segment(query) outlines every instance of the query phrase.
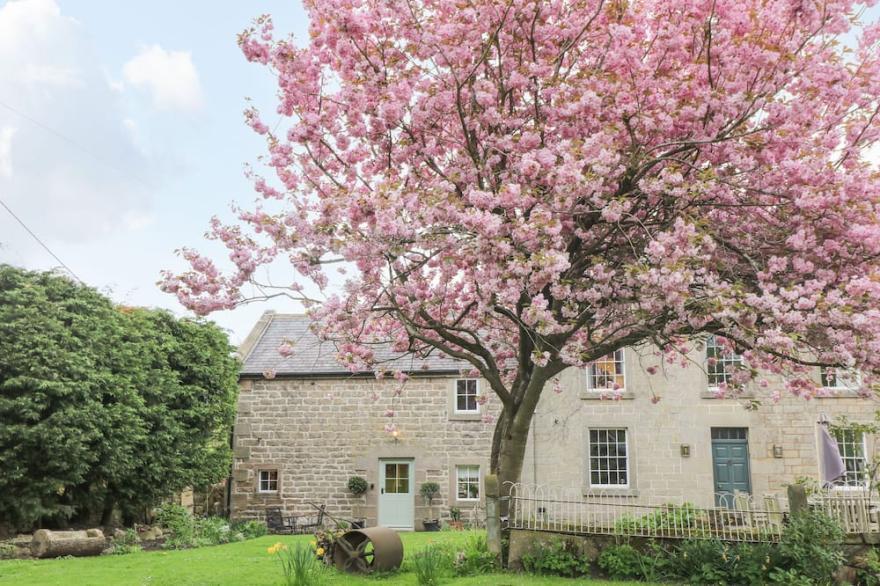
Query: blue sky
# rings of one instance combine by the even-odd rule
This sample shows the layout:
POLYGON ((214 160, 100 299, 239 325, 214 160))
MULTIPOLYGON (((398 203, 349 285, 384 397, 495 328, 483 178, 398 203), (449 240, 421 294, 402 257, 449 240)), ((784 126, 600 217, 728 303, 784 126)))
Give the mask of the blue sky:
MULTIPOLYGON (((112 2, 108 0, 0 0, 0 196, 81 279, 126 304, 166 307, 183 314, 175 299, 160 292, 155 284, 162 269, 183 267, 172 251, 188 245, 225 257, 224 251, 205 242, 202 237, 212 214, 228 218, 230 202, 251 203, 254 194, 243 175, 243 165, 266 151, 263 142, 241 122, 246 95, 265 113, 274 111, 275 81, 265 68, 246 62, 236 45, 236 35, 261 13, 273 14, 277 31, 306 38, 307 20, 299 0, 163 0, 112 2)), ((58 265, 4 210, 0 209, 0 261, 35 269, 49 269, 58 265)), ((239 342, 267 307, 289 312, 300 308, 279 301, 273 305, 257 304, 211 316, 230 331, 232 342, 239 342)), ((868 12, 867 21, 877 21, 880 9, 877 5, 868 12)), ((285 267, 276 267, 275 282, 283 281, 285 267)))
MULTIPOLYGON (((161 269, 182 267, 172 251, 184 245, 215 251, 202 237, 212 214, 229 217, 229 202, 251 203, 254 195, 241 170, 265 150, 259 138, 241 122, 247 95, 267 113, 274 108, 274 82, 267 69, 246 62, 236 45, 236 35, 258 14, 272 13, 278 30, 305 39, 308 21, 298 0, 110 2, 106 0, 0 0, 0 197, 85 282, 106 291, 117 301, 130 304, 167 307, 183 314, 175 299, 160 292, 155 285, 161 269)), ((0 261, 35 269, 55 268, 57 263, 4 210, 0 209, 0 261)), ((253 305, 211 316, 230 331, 233 342, 240 341, 267 305, 253 305)), ((291 311, 298 308, 281 304, 275 309, 291 311)))

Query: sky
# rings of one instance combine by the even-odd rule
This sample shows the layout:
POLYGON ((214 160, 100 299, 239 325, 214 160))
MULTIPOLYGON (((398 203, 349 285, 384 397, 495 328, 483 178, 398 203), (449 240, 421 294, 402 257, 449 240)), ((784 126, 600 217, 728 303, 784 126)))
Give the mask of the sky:
MULTIPOLYGON (((175 298, 160 291, 156 284, 162 269, 182 270, 185 266, 173 251, 186 245, 222 260, 226 252, 203 238, 212 215, 231 220, 230 203, 239 202, 246 207, 255 199, 242 167, 266 151, 263 141, 242 123, 246 96, 265 114, 275 110, 275 82, 267 68, 245 62, 235 38, 259 14, 272 13, 278 33, 293 33, 298 40, 307 38, 307 19, 299 0, 126 0, 0 0, 0 199, 83 281, 124 304, 167 308, 184 315, 175 298)), ((4 209, 0 208, 0 262, 35 269, 53 269, 60 265, 4 209)), ((212 314, 211 318, 229 331, 232 343, 240 343, 264 310, 301 311, 293 302, 279 300, 212 314)), ((272 281, 281 282, 288 267, 275 267, 272 281)), ((869 10, 867 21, 880 20, 880 5, 869 10)))
MULTIPOLYGON (((292 32, 298 40, 307 38, 307 18, 299 0, 162 0, 114 2, 107 0, 0 0, 0 199, 83 281, 124 304, 166 308, 185 315, 175 298, 160 291, 156 285, 162 269, 184 269, 174 250, 187 245, 223 258, 223 250, 203 240, 211 216, 231 219, 230 203, 250 204, 255 197, 242 169, 266 150, 263 142, 242 121, 247 96, 264 112, 274 111, 275 84, 269 70, 245 60, 236 43, 236 35, 261 13, 273 14, 278 32, 292 32)), ((0 208, 0 262, 32 269, 53 269, 60 265, 4 209, 0 208)), ((210 316, 230 333, 231 342, 240 343, 264 310, 299 311, 291 302, 249 305, 210 316)))

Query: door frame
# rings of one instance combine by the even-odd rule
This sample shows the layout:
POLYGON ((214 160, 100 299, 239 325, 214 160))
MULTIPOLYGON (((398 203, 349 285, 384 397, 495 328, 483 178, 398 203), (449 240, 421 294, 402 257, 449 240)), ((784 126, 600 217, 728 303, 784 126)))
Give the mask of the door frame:
POLYGON ((407 464, 409 468, 409 489, 408 493, 409 497, 407 508, 410 513, 408 517, 411 524, 404 526, 392 526, 391 528, 397 531, 415 531, 415 457, 388 457, 386 458, 378 458, 378 477, 379 492, 377 496, 377 505, 376 522, 378 526, 382 526, 382 510, 383 502, 385 473, 384 466, 389 463, 394 464, 407 464))

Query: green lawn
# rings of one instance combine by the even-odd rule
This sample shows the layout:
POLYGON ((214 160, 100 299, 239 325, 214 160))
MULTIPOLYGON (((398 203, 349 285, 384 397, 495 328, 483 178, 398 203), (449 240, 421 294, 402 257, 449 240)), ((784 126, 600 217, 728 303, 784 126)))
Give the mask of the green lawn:
MULTIPOLYGON (((246 542, 181 551, 143 552, 125 555, 47 560, 22 560, 0 561, 0 584, 52 586, 50 585, 100 585, 105 586, 128 585, 243 585, 250 586, 283 584, 279 561, 265 550, 275 542, 311 541, 311 536, 284 537, 268 536, 246 542)), ((446 583, 476 586, 601 584, 602 582, 581 581, 499 573, 471 578, 448 579, 446 583)), ((357 578, 331 571, 326 582, 326 586, 359 585, 383 586, 416 585, 415 575, 409 571, 376 578, 357 578)), ((437 533, 410 533, 402 534, 406 554, 411 554, 433 542, 454 543, 465 540, 468 532, 441 532, 437 533)))

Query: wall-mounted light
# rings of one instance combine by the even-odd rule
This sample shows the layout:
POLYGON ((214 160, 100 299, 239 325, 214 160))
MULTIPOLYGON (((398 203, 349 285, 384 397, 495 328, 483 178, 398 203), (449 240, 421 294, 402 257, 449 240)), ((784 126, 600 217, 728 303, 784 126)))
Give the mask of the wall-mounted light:
POLYGON ((391 434, 395 442, 399 441, 399 430, 395 429, 391 432, 391 434))
POLYGON ((680 455, 683 457, 690 457, 691 453, 691 448, 689 444, 681 444, 680 447, 680 455))
POLYGON ((778 444, 774 444, 776 445, 773 445, 772 453, 774 458, 783 458, 783 446, 778 444))

